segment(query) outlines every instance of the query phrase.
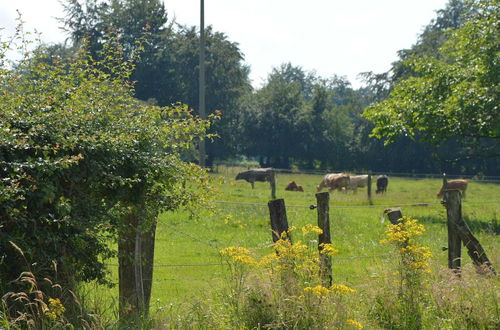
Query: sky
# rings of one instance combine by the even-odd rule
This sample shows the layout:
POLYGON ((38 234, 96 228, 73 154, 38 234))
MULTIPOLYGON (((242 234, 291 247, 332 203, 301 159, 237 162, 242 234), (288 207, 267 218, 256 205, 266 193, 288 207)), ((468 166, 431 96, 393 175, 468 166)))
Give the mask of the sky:
MULTIPOLYGON (((250 66, 250 77, 254 87, 261 87, 272 69, 288 62, 307 71, 315 71, 320 77, 345 76, 356 89, 363 83, 358 78, 359 73, 369 71, 380 73, 389 70, 391 63, 397 60, 397 51, 412 46, 423 29, 436 15, 436 11, 445 7, 448 0, 234 0, 205 0, 205 26, 212 25, 214 30, 225 33, 230 41, 237 42, 243 54, 245 63, 250 66)), ((59 29, 60 24, 55 18, 65 16, 59 0, 0 0, 0 27, 4 28, 0 33, 3 39, 14 31, 17 16, 16 9, 19 9, 25 22, 25 30, 35 29, 42 33, 42 40, 48 43, 63 42, 67 36, 59 29)), ((175 19, 178 23, 185 25, 200 25, 200 0, 164 0, 169 20, 175 19)))

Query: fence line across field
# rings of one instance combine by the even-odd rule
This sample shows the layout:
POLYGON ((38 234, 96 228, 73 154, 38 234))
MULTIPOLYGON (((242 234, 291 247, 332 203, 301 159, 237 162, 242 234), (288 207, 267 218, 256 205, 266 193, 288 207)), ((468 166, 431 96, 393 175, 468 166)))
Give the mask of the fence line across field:
MULTIPOLYGON (((431 205, 441 205, 441 202, 421 202, 419 203, 396 204, 388 205, 350 205, 330 206, 330 209, 340 209, 363 208, 387 208, 408 206, 419 207, 425 207, 431 205)), ((228 201, 220 200, 216 200, 215 203, 222 204, 246 205, 257 206, 263 206, 267 207, 269 205, 265 203, 248 202, 228 201)), ((493 204, 500 203, 500 200, 491 200, 489 201, 482 201, 464 202, 464 204, 493 204)), ((311 208, 311 205, 287 205, 287 207, 307 208, 311 208)))
MULTIPOLYGON (((221 266, 225 266, 225 264, 221 262, 221 263, 194 264, 156 264, 152 267, 157 268, 166 268, 187 267, 208 267, 221 266)), ((344 260, 363 259, 388 258, 393 255, 388 253, 389 254, 369 255, 362 255, 348 256, 336 257, 332 257, 333 260, 344 260)), ((105 264, 105 266, 114 267, 118 267, 118 264, 105 264)))

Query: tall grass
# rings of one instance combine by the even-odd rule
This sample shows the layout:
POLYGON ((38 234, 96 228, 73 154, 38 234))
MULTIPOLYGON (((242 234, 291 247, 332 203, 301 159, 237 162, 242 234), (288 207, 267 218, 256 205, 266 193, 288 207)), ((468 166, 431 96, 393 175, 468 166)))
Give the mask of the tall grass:
MULTIPOLYGON (((449 299, 438 299, 437 293, 453 283, 443 269, 447 262, 447 252, 441 249, 447 246, 446 212, 436 196, 442 180, 397 178, 390 177, 387 194, 373 196, 373 206, 370 206, 365 192, 361 190, 356 194, 332 192, 330 207, 331 231, 333 244, 341 252, 332 257, 334 282, 345 284, 358 292, 345 302, 357 314, 354 319, 369 327, 379 327, 380 323, 368 316, 377 296, 383 304, 391 305, 394 297, 394 272, 397 272, 398 257, 389 245, 379 243, 385 236, 386 221, 382 223, 382 213, 386 207, 401 205, 402 213, 418 219, 428 229, 420 238, 420 244, 428 246, 433 256, 429 266, 433 273, 422 281, 422 326, 430 329, 434 323, 455 329, 459 325, 476 324, 491 325, 498 310, 498 278, 480 278, 471 270, 465 272, 449 299), (464 302, 469 299, 480 301, 484 308, 477 307, 474 302, 472 316, 463 311, 457 319, 447 320, 459 310, 458 301, 464 302), (475 287, 488 290, 489 294, 473 291, 475 287), (485 322, 472 321, 477 317, 485 322), (462 290, 460 285, 472 289, 462 290), (391 293, 386 297, 380 293, 391 293)), ((218 194, 212 210, 200 210, 196 217, 182 211, 165 213, 160 216, 157 233, 152 308, 151 314, 157 321, 158 327, 183 328, 196 327, 235 326, 228 321, 223 299, 231 273, 218 252, 228 246, 247 247, 256 258, 273 252, 267 204, 271 195, 269 183, 256 183, 253 190, 247 182, 233 180, 239 169, 219 167, 222 184, 214 188, 218 194)), ((464 217, 488 254, 494 266, 498 269, 500 252, 498 217, 500 213, 500 185, 491 183, 471 182, 463 206, 464 217)), ((315 186, 322 180, 319 174, 278 174, 277 198, 285 198, 289 225, 298 227, 317 222, 316 210, 309 210, 309 205, 315 205, 315 186), (293 180, 304 187, 305 193, 284 191, 284 185, 293 180)), ((264 320, 269 318, 266 310, 258 308, 262 299, 254 290, 246 292, 247 302, 257 308, 250 316, 261 315, 264 320)), ((116 290, 92 287, 104 301, 112 302, 116 297, 116 290)), ((471 263, 464 252, 464 270, 471 268, 471 263)), ((116 279, 116 266, 109 267, 116 279)))

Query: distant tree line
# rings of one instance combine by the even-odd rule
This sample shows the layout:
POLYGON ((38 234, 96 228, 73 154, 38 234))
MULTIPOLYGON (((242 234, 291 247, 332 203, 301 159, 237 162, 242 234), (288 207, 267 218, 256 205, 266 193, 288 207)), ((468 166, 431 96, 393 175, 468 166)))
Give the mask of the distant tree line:
MULTIPOLYGON (((253 90, 249 78, 249 68, 244 62, 244 56, 237 43, 210 27, 206 31, 207 111, 221 110, 222 116, 210 129, 219 136, 208 143, 207 164, 242 155, 258 160, 262 166, 287 168, 293 165, 305 168, 388 171, 395 172, 436 172, 440 171, 493 174, 500 166, 498 135, 498 107, 491 106, 483 119, 495 127, 496 132, 485 136, 481 134, 464 139, 464 131, 453 131, 457 120, 463 122, 482 109, 469 106, 466 118, 448 118, 447 122, 434 120, 443 107, 437 102, 425 123, 408 121, 405 127, 398 119, 407 105, 419 98, 402 100, 390 112, 388 104, 397 99, 397 95, 409 95, 408 81, 425 75, 418 63, 435 63, 435 71, 454 56, 482 56, 486 54, 459 54, 451 50, 457 37, 454 33, 489 12, 491 17, 485 24, 496 24, 493 19, 498 18, 497 0, 450 0, 445 8, 437 12, 437 17, 428 24, 412 48, 398 51, 399 58, 386 73, 362 73, 367 86, 356 90, 343 76, 323 77, 287 62, 272 70, 261 88, 253 90), (421 125, 443 126, 439 134, 421 125), (381 116, 388 111, 394 115, 381 116)), ((195 27, 183 26, 168 18, 166 9, 160 0, 66 0, 65 5, 66 16, 61 20, 72 41, 70 48, 60 45, 49 46, 47 50, 51 55, 67 58, 84 43, 88 44, 93 56, 98 58, 100 51, 114 34, 123 46, 123 58, 129 58, 133 48, 142 47, 142 55, 131 77, 136 81, 134 97, 163 106, 184 102, 196 113, 198 106, 198 60, 199 32, 195 27)), ((492 64, 481 78, 484 86, 497 86, 484 93, 493 95, 490 104, 498 101, 498 60, 492 64)), ((428 92, 438 97, 454 95, 454 90, 441 88, 450 76, 417 82, 416 84, 434 83, 436 88, 428 92)), ((431 107, 423 100, 408 111, 416 115, 428 113, 424 107, 431 107)), ((458 102, 455 110, 460 114, 462 103, 458 102)), ((491 45, 496 41, 487 39, 485 43, 491 45)), ((467 40, 463 35, 457 42, 467 40)), ((468 72, 474 76, 480 72, 468 72)))

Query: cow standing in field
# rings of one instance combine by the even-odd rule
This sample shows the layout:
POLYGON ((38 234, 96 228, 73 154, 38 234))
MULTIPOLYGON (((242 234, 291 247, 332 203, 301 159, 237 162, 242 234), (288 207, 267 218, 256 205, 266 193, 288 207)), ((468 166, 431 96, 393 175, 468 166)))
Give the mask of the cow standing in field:
POLYGON ((376 190, 376 194, 383 193, 384 193, 387 191, 388 183, 388 177, 385 175, 379 175, 376 182, 377 189, 376 190))
POLYGON ((366 187, 368 183, 368 175, 355 175, 357 176, 352 176, 348 177, 350 178, 349 184, 346 189, 349 190, 353 190, 356 194, 358 188, 366 187))
POLYGON ((304 192, 304 190, 302 186, 297 184, 295 181, 291 181, 286 185, 285 190, 290 191, 297 191, 304 192))
POLYGON ((468 184, 468 181, 463 179, 458 179, 454 180, 450 180, 445 182, 436 196, 440 198, 443 197, 445 191, 448 190, 460 190, 462 195, 462 198, 465 198, 465 195, 468 184))
POLYGON ((258 169, 254 169, 238 173, 235 179, 238 180, 245 180, 251 184, 252 188, 253 190, 254 188, 254 182, 258 181, 261 182, 269 182, 274 185, 275 175, 275 171, 271 168, 260 168, 258 169))
POLYGON ((322 190, 322 189, 326 187, 330 190, 328 191, 330 192, 336 189, 339 191, 348 187, 350 180, 350 179, 349 175, 342 173, 331 173, 325 175, 320 183, 317 187, 318 192, 322 190))

